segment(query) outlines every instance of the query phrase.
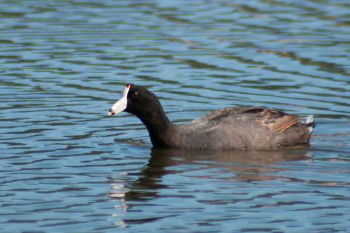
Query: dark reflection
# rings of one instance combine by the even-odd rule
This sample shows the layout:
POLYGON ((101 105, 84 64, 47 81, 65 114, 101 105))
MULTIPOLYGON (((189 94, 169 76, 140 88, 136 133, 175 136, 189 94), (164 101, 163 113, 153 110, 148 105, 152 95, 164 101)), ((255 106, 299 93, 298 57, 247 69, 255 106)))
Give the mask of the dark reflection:
POLYGON ((204 171, 200 176, 205 183, 205 179, 230 180, 238 180, 244 182, 275 179, 280 177, 276 173, 281 170, 289 169, 285 166, 275 166, 279 163, 288 161, 307 160, 311 159, 311 152, 304 149, 294 149, 274 151, 204 151, 164 149, 152 149, 151 156, 148 162, 139 174, 128 173, 116 178, 111 178, 111 183, 112 189, 108 195, 112 198, 116 198, 120 200, 122 205, 117 207, 122 207, 125 212, 133 205, 140 201, 144 204, 144 201, 157 198, 159 190, 165 188, 172 188, 162 183, 162 177, 167 174, 179 174, 191 171, 204 171), (208 173, 206 169, 216 169, 214 173, 208 173), (130 180, 133 175, 137 175, 137 179, 130 180))

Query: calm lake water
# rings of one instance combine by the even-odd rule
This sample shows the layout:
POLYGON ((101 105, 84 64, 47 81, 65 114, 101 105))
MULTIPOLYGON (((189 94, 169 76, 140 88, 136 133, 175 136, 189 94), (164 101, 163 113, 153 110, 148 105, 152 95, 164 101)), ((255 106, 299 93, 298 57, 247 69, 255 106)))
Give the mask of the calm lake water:
POLYGON ((0 4, 0 149, 0 232, 344 232, 350 229, 350 6, 349 0, 315 0, 293 1, 272 0, 202 1, 114 1, 110 0, 24 1, 2 0, 0 4), (119 97, 124 84, 129 82, 144 85, 158 95, 170 119, 182 123, 218 108, 240 105, 263 105, 302 115, 313 114, 317 125, 309 148, 305 148, 260 152, 225 152, 158 150, 152 149, 146 129, 137 118, 125 113, 112 117, 106 117, 107 110, 119 97))

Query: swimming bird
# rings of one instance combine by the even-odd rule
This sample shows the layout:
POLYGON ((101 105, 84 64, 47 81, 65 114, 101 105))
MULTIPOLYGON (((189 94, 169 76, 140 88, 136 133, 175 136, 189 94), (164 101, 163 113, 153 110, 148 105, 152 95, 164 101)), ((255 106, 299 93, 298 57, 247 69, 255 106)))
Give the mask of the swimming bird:
POLYGON ((313 115, 311 115, 304 119, 297 115, 284 113, 284 112, 262 106, 245 106, 231 107, 219 109, 193 120, 186 124, 175 124, 170 121, 166 115, 156 95, 143 86, 135 85, 130 83, 125 85, 121 97, 110 109, 107 115, 110 116, 125 111, 134 114, 141 120, 148 130, 151 141, 155 148, 170 148, 189 149, 212 150, 264 150, 275 149, 285 147, 290 147, 303 144, 308 144, 314 127, 313 115))

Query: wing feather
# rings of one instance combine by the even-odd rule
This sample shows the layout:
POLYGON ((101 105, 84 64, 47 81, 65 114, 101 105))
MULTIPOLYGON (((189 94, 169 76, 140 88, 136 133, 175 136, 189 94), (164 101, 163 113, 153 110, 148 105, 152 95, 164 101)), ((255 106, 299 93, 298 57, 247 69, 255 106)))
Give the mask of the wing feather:
POLYGON ((254 121, 269 130, 280 133, 284 131, 290 127, 296 124, 301 118, 297 115, 284 113, 284 112, 262 106, 252 107, 245 107, 241 107, 225 108, 214 111, 207 114, 190 122, 191 125, 203 126, 208 128, 215 127, 218 123, 222 122, 226 119, 228 119, 245 122, 254 121))

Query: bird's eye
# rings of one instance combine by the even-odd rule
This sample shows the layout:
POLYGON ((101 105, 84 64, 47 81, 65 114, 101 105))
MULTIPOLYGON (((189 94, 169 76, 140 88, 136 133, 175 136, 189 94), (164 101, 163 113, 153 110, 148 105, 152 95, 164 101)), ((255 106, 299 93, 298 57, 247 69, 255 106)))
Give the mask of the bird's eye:
POLYGON ((132 97, 137 98, 139 95, 140 94, 136 91, 132 93, 132 97))

